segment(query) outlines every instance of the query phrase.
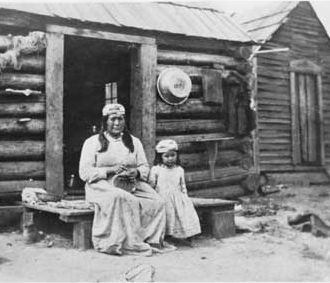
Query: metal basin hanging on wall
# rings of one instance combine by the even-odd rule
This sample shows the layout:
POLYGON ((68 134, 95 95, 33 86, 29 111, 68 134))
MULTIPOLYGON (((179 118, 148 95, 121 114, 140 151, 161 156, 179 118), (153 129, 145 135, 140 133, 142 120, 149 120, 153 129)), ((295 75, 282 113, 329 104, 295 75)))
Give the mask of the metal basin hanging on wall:
POLYGON ((184 103, 188 98, 191 91, 192 85, 191 79, 190 79, 189 75, 184 72, 178 68, 169 68, 162 71, 159 76, 157 82, 157 89, 160 96, 165 102, 171 105, 178 105, 184 103))

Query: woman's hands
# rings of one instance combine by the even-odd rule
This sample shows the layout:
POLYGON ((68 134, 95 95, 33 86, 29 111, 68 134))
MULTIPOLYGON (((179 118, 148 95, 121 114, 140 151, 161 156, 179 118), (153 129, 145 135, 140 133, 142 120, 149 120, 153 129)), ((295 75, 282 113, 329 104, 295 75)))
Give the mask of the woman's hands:
POLYGON ((123 177, 128 178, 131 182, 135 181, 139 174, 137 169, 135 168, 127 168, 126 166, 122 165, 115 165, 108 168, 108 174, 112 174, 119 175, 123 177))

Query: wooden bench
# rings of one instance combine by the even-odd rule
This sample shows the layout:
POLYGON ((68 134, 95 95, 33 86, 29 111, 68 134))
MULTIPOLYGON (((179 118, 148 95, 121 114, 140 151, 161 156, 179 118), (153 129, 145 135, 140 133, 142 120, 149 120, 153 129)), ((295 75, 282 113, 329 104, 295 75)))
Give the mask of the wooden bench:
MULTIPOLYGON (((23 203, 24 207, 22 221, 23 226, 33 225, 33 217, 34 213, 41 211, 59 215, 59 219, 64 222, 73 224, 73 248, 86 249, 90 248, 92 244, 91 242, 92 220, 93 222, 94 211, 90 209, 75 209, 59 208, 47 205, 48 204, 29 204, 23 203)), ((234 236, 235 234, 234 209, 235 202, 226 200, 218 199, 191 198, 199 216, 205 219, 206 229, 202 232, 210 232, 216 239, 234 236)))

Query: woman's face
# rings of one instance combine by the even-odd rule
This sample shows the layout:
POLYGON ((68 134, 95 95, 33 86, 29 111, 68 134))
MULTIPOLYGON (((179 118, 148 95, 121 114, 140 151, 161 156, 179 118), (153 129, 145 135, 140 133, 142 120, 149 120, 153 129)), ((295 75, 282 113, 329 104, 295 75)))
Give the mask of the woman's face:
POLYGON ((174 167, 172 166, 176 165, 177 159, 177 152, 173 150, 169 150, 171 151, 168 151, 162 154, 162 158, 163 164, 169 167, 174 167))
POLYGON ((125 123, 125 119, 123 115, 113 114, 112 114, 108 116, 107 125, 107 130, 109 134, 114 136, 118 136, 124 131, 125 123))

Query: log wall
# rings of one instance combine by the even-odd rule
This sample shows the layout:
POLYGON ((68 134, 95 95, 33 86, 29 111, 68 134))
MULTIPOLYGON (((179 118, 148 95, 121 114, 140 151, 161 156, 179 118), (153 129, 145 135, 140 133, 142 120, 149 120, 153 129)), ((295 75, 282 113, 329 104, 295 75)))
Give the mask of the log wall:
POLYGON ((291 106, 289 64, 290 61, 298 59, 307 59, 322 67, 322 83, 324 127, 325 157, 328 167, 330 163, 330 63, 330 42, 323 27, 308 2, 301 2, 290 14, 288 19, 264 46, 264 50, 276 47, 290 47, 290 52, 284 52, 259 54, 257 58, 258 66, 257 70, 258 76, 258 127, 260 158, 260 169, 263 171, 300 171, 303 169, 293 165, 292 154, 291 113, 291 106))
POLYGON ((244 125, 236 121, 232 123, 235 132, 229 133, 229 126, 230 115, 238 117, 236 112, 232 108, 238 107, 234 102, 245 99, 236 94, 245 96, 249 95, 243 81, 228 75, 230 71, 236 72, 238 78, 246 78, 251 69, 247 68, 246 62, 228 56, 184 51, 158 49, 157 64, 157 77, 165 68, 176 67, 184 71, 190 76, 192 83, 192 90, 188 99, 185 103, 175 106, 166 104, 157 93, 156 110, 156 140, 158 141, 164 138, 171 138, 179 142, 180 161, 186 172, 186 180, 189 194, 194 196, 217 197, 232 197, 245 194, 245 190, 240 184, 251 173, 253 165, 252 154, 252 141, 246 128, 243 129, 244 133, 238 136, 236 124, 244 125), (213 70, 221 70, 223 79, 223 89, 224 103, 206 103, 203 91, 203 73, 204 69, 213 70), (218 152, 215 165, 214 179, 212 179, 209 164, 209 159, 206 142, 202 138, 210 134, 221 134, 233 136, 232 140, 218 142, 218 152), (195 142, 198 137, 201 141, 195 142))
MULTIPOLYGON (((0 74, 0 196, 19 194, 22 189, 27 186, 38 187, 44 187, 45 175, 45 115, 46 111, 45 106, 45 54, 42 52, 38 54, 20 55, 18 61, 19 68, 15 68, 9 64, 0 74), (19 90, 26 90, 28 89, 34 92, 16 92, 19 90)), ((0 47, 1 53, 5 53, 11 46, 11 38, 4 35, 0 35, 0 47)))

